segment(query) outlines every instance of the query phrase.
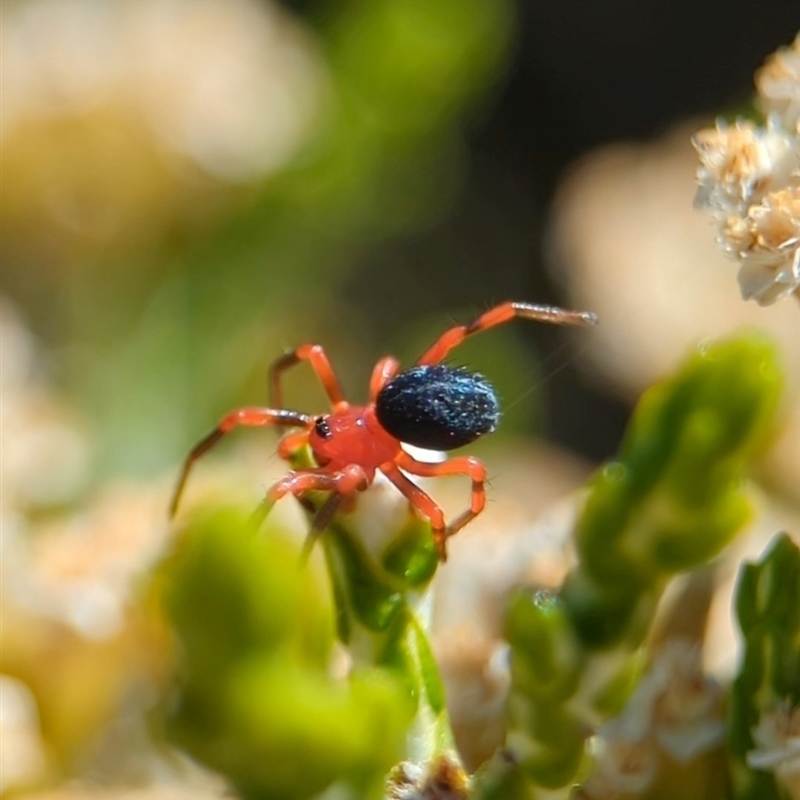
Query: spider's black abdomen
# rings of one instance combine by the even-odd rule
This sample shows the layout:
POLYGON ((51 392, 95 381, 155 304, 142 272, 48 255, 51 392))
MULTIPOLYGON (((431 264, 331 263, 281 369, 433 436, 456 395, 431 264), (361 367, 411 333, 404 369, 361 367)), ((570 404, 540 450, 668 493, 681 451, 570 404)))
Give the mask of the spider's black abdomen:
POLYGON ((403 442, 428 449, 449 450, 471 443, 484 434, 495 431, 501 413, 494 389, 483 376, 460 368, 440 364, 414 367, 397 375, 382 388, 376 399, 375 408, 378 421, 393 436, 403 442))

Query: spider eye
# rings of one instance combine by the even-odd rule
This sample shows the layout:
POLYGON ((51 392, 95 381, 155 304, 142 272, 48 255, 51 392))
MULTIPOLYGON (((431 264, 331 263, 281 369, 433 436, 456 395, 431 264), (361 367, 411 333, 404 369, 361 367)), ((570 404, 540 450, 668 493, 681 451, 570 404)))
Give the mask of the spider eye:
POLYGON ((331 438, 332 432, 329 424, 325 417, 316 417, 315 424, 315 431, 319 437, 326 440, 331 438))

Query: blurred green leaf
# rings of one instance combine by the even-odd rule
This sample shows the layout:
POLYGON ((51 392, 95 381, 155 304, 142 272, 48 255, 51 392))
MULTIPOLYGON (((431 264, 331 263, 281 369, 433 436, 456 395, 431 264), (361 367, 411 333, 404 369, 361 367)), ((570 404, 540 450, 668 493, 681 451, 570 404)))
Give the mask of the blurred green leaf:
POLYGON ((777 712, 781 706, 800 707, 800 550, 785 533, 777 536, 760 562, 746 564, 741 568, 736 595, 736 612, 744 640, 743 660, 731 693, 729 746, 737 800, 769 800, 781 797, 772 772, 750 768, 745 757, 756 747, 752 733, 762 715, 777 712))
POLYGON ((161 574, 165 608, 177 640, 179 656, 174 695, 166 711, 171 738, 200 761, 226 775, 244 798, 310 798, 340 780, 366 797, 380 797, 383 776, 404 754, 405 733, 414 711, 404 684, 390 673, 377 668, 367 676, 356 674, 349 682, 332 680, 328 670, 334 640, 330 605, 323 601, 311 572, 298 570, 299 550, 272 528, 263 537, 254 535, 244 516, 224 510, 197 517, 186 529, 161 574))
MULTIPOLYGON (((520 592, 512 600, 506 616, 506 635, 511 646, 512 688, 509 703, 508 758, 498 757, 487 765, 478 786, 515 785, 514 796, 520 796, 517 772, 526 775, 532 787, 566 787, 588 763, 587 740, 599 722, 620 712, 637 683, 642 667, 640 649, 669 576, 702 564, 721 550, 749 518, 751 511, 744 484, 747 466, 771 435, 783 383, 774 347, 756 335, 703 346, 671 377, 650 388, 637 407, 617 457, 596 474, 575 529, 579 563, 569 573, 559 594, 520 592)), ((800 681, 800 659, 780 656, 781 676, 800 681)), ((795 623, 800 616, 800 603, 789 599, 780 611, 795 623)))
POLYGON ((652 588, 659 589, 668 575, 697 565, 714 556, 750 518, 752 508, 741 486, 747 464, 764 447, 772 430, 784 383, 773 346, 755 335, 701 347, 675 376, 652 387, 640 400, 616 460, 597 473, 576 530, 581 566, 568 580, 563 594, 580 633, 595 646, 605 646, 624 633, 653 603, 652 588))

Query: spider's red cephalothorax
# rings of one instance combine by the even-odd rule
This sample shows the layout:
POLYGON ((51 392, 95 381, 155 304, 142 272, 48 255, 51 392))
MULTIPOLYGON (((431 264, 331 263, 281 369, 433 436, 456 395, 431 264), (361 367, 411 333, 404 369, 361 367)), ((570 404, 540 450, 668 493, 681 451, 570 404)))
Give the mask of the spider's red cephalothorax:
POLYGON ((430 523, 441 559, 446 560, 446 541, 484 509, 486 471, 481 461, 465 455, 434 464, 419 462, 402 448, 402 443, 448 451, 470 443, 495 429, 501 412, 493 388, 481 375, 441 363, 449 353, 470 335, 510 321, 516 317, 567 325, 595 324, 594 314, 508 301, 489 310, 469 324, 448 328, 420 357, 412 368, 403 371, 395 358, 386 356, 375 365, 370 382, 369 404, 353 407, 346 401, 337 378, 321 345, 305 344, 277 360, 270 369, 271 407, 246 407, 231 412, 188 454, 172 501, 171 514, 175 512, 189 472, 194 462, 236 426, 278 426, 299 428, 283 436, 277 451, 285 460, 308 444, 318 466, 292 471, 270 488, 262 505, 264 513, 285 494, 301 495, 312 490, 330 492, 330 497, 314 518, 310 537, 323 531, 344 499, 368 488, 380 471, 430 523), (281 375, 286 369, 307 360, 321 380, 333 407, 329 414, 313 416, 282 408, 281 375), (465 475, 472 480, 470 507, 448 525, 439 506, 407 476, 465 475))

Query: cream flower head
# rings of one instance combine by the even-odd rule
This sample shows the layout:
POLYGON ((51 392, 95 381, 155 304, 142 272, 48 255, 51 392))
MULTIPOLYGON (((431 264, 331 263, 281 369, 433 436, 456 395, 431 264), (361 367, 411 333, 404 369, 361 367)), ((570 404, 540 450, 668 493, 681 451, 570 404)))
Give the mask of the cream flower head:
POLYGON ((770 305, 791 294, 800 295, 800 33, 791 48, 784 48, 772 56, 756 76, 760 104, 770 114, 764 127, 740 119, 731 126, 719 120, 714 128, 707 128, 696 133, 692 140, 700 160, 697 176, 699 186, 695 200, 695 206, 712 210, 717 226, 717 240, 724 251, 740 263, 738 278, 743 299, 754 299, 761 305, 770 305))

